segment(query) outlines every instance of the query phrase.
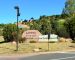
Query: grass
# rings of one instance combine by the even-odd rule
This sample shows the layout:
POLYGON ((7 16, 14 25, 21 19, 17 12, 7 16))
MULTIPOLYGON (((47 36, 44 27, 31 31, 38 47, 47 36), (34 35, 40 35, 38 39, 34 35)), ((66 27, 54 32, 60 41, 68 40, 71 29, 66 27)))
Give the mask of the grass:
MULTIPOLYGON (((42 48, 41 51, 47 51, 48 49, 48 44, 46 43, 32 43, 26 44, 28 43, 23 43, 19 44, 19 51, 17 52, 15 51, 16 47, 16 45, 11 43, 3 43, 1 44, 0 45, 0 54, 18 54, 31 53, 33 52, 33 49, 38 48, 42 48)), ((68 49, 70 45, 70 43, 49 43, 49 51, 60 51, 68 49)))
MULTIPOLYGON (((48 43, 20 43, 19 46, 19 51, 18 52, 14 51, 16 50, 16 44, 14 44, 11 42, 9 43, 1 43, 0 46, 0 54, 19 54, 32 53, 33 51, 33 49, 37 48, 41 48, 41 51, 47 51, 48 49, 48 43)), ((61 51, 71 49, 71 47, 68 47, 74 44, 67 42, 69 43, 49 43, 49 51, 61 51)), ((2 41, 4 41, 0 39, 0 43, 2 41)))

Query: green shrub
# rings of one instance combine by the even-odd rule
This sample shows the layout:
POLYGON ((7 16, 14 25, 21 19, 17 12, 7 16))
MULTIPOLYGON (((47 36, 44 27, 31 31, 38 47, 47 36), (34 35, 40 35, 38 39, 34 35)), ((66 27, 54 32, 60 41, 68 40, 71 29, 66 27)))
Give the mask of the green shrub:
POLYGON ((16 40, 17 36, 17 29, 15 24, 9 24, 5 25, 5 27, 3 29, 3 33, 4 39, 7 43, 8 42, 16 40))
POLYGON ((4 35, 3 34, 3 30, 1 28, 0 30, 0 36, 4 35))
MULTIPOLYGON (((4 40, 7 42, 9 42, 12 41, 10 42, 15 41, 17 40, 17 28, 16 24, 6 24, 3 30, 3 32, 4 40)), ((25 40, 26 39, 21 37, 24 30, 25 29, 22 29, 18 28, 18 41, 22 43, 25 41, 25 40)))
POLYGON ((48 43, 57 43, 55 41, 51 41, 48 43))
POLYGON ((32 40, 31 39, 30 43, 36 43, 36 41, 32 40))
POLYGON ((26 38, 19 38, 19 43, 24 43, 26 40, 26 38))
POLYGON ((72 43, 75 43, 75 40, 72 40, 72 43))

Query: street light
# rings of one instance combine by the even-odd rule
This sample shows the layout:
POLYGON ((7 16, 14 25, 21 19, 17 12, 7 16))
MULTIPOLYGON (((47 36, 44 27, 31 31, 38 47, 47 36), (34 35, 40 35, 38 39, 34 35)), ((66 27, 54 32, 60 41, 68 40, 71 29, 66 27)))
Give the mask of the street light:
POLYGON ((18 51, 18 31, 19 33, 18 28, 18 19, 20 15, 19 11, 19 7, 17 6, 13 7, 17 10, 17 35, 16 46, 16 51, 18 51))

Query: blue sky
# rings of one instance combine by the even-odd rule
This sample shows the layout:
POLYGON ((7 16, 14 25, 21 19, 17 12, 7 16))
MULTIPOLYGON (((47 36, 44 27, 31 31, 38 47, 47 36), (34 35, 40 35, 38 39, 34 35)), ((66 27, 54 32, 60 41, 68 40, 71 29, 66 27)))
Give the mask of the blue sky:
POLYGON ((19 18, 19 20, 24 19, 30 19, 31 17, 35 17, 33 18, 38 19, 40 16, 45 15, 49 16, 52 15, 61 14, 63 7, 64 9, 64 4, 66 0, 0 0, 0 23, 12 23, 16 22, 16 9, 15 11, 14 6, 18 5, 20 7, 20 11, 21 15, 19 18))

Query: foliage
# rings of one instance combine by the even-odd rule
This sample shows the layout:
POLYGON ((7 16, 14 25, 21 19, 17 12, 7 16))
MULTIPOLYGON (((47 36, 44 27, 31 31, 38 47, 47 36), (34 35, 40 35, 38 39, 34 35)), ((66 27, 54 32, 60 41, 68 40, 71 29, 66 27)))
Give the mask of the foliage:
POLYGON ((25 38, 22 38, 22 33, 26 30, 23 28, 18 28, 18 30, 16 25, 14 24, 6 24, 4 28, 3 29, 3 33, 4 39, 7 43, 8 42, 12 41, 10 42, 18 40, 17 39, 17 36, 18 38, 19 42, 21 43, 25 42, 25 38), (18 31, 18 35, 18 36, 17 35, 17 30, 18 31))
POLYGON ((56 26, 57 34, 61 37, 67 37, 65 38, 69 37, 68 32, 66 30, 65 24, 64 26, 65 20, 64 19, 60 19, 59 21, 58 19, 56 26))
POLYGON ((57 43, 55 41, 51 41, 48 43, 57 43))
POLYGON ((36 43, 36 41, 32 40, 31 39, 30 43, 36 43))
POLYGON ((45 16, 41 16, 39 20, 40 30, 41 33, 44 34, 49 34, 47 33, 51 31, 51 22, 49 17, 45 16))
POLYGON ((16 33, 17 33, 17 29, 15 24, 8 24, 4 27, 3 32, 4 40, 7 42, 15 40, 17 38, 16 33))
POLYGON ((73 41, 75 38, 75 17, 71 17, 73 18, 68 18, 65 23, 66 30, 67 30, 69 34, 73 41))
POLYGON ((2 36, 3 32, 3 30, 4 24, 0 24, 0 36, 2 36))
POLYGON ((74 16, 75 14, 75 0, 67 0, 65 4, 65 8, 63 10, 62 14, 64 14, 70 17, 70 16, 74 16))
POLYGON ((68 33, 67 33, 65 28, 64 25, 65 20, 61 18, 63 17, 60 15, 47 16, 43 15, 44 16, 39 16, 41 17, 37 20, 34 20, 33 18, 32 22, 26 22, 24 23, 29 25, 31 30, 36 29, 34 30, 38 30, 43 34, 47 34, 50 33, 48 32, 57 34, 62 37, 67 37, 68 35, 68 33))
POLYGON ((3 34, 3 30, 4 29, 0 28, 0 36, 4 35, 3 34))
POLYGON ((64 8, 62 13, 64 16, 65 18, 67 16, 65 23, 65 26, 68 33, 71 39, 74 40, 75 36, 75 0, 67 0, 65 4, 65 8, 64 8))

